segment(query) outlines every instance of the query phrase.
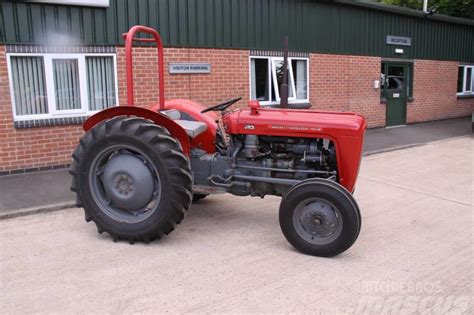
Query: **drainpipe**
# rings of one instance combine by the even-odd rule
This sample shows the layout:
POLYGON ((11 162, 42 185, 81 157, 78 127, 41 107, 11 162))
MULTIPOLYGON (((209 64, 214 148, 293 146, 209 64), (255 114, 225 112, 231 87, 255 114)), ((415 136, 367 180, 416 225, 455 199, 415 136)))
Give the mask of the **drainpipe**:
POLYGON ((423 11, 426 13, 428 13, 428 0, 423 0, 423 11))

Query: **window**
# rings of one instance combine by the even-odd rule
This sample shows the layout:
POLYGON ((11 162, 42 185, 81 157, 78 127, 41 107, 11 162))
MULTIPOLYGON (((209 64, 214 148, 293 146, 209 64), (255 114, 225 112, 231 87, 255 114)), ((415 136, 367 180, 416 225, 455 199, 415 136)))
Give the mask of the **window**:
POLYGON ((96 111, 114 106, 117 100, 115 91, 114 68, 114 63, 113 58, 107 57, 102 57, 93 56, 89 57, 86 57, 88 89, 89 105, 90 110, 96 111))
POLYGON ((46 89, 46 84, 43 57, 11 57, 11 77, 10 81, 14 88, 14 92, 12 94, 15 101, 16 115, 27 115, 48 114, 48 99, 46 89))
POLYGON ((10 53, 7 58, 8 62, 12 102, 15 121, 35 119, 91 115, 94 112, 117 105, 117 88, 115 68, 115 54, 24 54, 10 53))
POLYGON ((407 66, 405 71, 402 67, 391 67, 392 72, 387 74, 387 68, 389 63, 383 62, 381 66, 380 89, 381 95, 381 99, 386 101, 386 94, 387 89, 392 90, 399 90, 403 89, 403 84, 406 79, 406 95, 409 101, 411 101, 413 96, 413 63, 403 63, 407 66), (406 71, 406 74, 402 73, 406 71))
MULTIPOLYGON (((250 83, 251 99, 259 100, 263 106, 280 102, 280 88, 283 81, 283 57, 250 57, 250 83)), ((308 102, 308 58, 288 58, 288 100, 292 103, 303 103, 308 102)))
POLYGON ((57 109, 58 111, 69 110, 76 110, 81 108, 79 83, 78 68, 78 64, 76 59, 55 59, 53 63, 54 89, 57 109))
POLYGON ((458 71, 457 95, 470 95, 474 94, 474 66, 459 66, 458 71))

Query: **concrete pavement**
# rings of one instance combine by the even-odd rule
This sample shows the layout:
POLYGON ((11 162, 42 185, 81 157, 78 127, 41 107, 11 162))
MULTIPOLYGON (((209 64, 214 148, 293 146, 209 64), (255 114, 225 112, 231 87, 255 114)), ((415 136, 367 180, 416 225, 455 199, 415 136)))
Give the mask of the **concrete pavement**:
MULTIPOLYGON (((0 176, 0 219, 41 212, 67 208, 74 206, 75 195, 69 190, 70 182, 70 176, 67 169, 15 175, 0 176)), ((367 131, 364 149, 364 154, 369 154, 396 149, 467 135, 472 133, 470 117, 424 123, 389 129, 373 129, 367 131)))
POLYGON ((362 211, 362 229, 358 240, 352 248, 336 258, 326 259, 302 255, 291 248, 282 235, 278 223, 278 209, 280 198, 272 197, 263 199, 215 195, 194 205, 181 225, 165 239, 146 245, 141 244, 113 243, 108 234, 98 235, 93 224, 85 224, 82 210, 74 209, 0 221, 1 252, 0 267, 0 308, 4 313, 25 312, 180 312, 217 312, 396 313, 404 312, 465 313, 472 309, 473 252, 472 247, 472 184, 473 138, 467 137, 433 144, 364 157, 355 196, 362 211))

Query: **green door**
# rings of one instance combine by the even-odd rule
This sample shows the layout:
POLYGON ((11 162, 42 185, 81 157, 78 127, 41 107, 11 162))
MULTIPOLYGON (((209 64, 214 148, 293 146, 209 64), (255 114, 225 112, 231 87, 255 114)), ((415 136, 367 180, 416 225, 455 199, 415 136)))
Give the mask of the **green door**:
POLYGON ((405 125, 406 121, 407 88, 407 73, 408 69, 407 65, 401 64, 389 63, 385 65, 385 85, 387 101, 386 106, 386 127, 392 126, 405 125))

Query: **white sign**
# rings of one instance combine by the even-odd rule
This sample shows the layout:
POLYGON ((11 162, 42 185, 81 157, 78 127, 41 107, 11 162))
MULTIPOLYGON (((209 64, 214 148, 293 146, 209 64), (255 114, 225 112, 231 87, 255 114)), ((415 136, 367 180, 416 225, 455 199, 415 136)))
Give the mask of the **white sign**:
POLYGON ((169 73, 172 74, 189 74, 210 73, 211 71, 211 65, 208 63, 170 63, 169 66, 169 73))
POLYGON ((397 36, 387 35, 386 43, 390 45, 398 45, 407 46, 411 46, 411 38, 409 37, 405 37, 397 36))
POLYGON ((380 87, 380 81, 378 80, 374 80, 373 84, 373 88, 375 89, 379 89, 380 87))

